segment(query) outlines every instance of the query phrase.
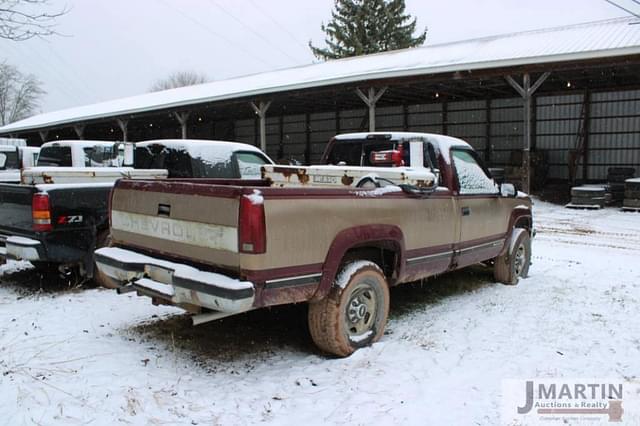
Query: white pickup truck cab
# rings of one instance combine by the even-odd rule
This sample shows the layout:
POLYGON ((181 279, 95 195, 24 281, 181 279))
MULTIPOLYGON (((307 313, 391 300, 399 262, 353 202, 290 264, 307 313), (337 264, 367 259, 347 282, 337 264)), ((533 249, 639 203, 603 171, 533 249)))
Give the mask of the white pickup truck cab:
POLYGON ((20 170, 25 168, 32 167, 36 165, 40 148, 34 147, 7 145, 0 145, 0 183, 20 183, 20 170))
POLYGON ((123 159, 123 144, 116 142, 100 141, 78 140, 60 140, 62 141, 48 142, 41 146, 40 154, 36 165, 39 167, 72 167, 76 168, 95 167, 117 167, 122 165, 123 159))

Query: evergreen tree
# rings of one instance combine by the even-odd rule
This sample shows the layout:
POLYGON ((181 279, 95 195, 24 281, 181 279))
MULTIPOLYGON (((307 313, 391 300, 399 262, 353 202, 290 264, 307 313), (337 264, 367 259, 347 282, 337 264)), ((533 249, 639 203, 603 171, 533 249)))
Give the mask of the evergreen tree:
POLYGON ((310 41, 309 46, 316 57, 322 60, 335 59, 419 46, 424 43, 426 36, 426 29, 416 37, 413 36, 418 20, 405 12, 405 0, 336 0, 331 20, 327 25, 321 24, 321 30, 326 33, 325 41, 327 48, 314 47, 310 41))

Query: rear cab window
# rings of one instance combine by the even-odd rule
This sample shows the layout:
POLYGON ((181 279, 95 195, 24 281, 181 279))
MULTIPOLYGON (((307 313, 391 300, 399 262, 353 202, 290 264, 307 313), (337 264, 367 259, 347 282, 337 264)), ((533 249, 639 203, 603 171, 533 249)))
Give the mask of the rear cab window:
POLYGON ((72 152, 70 146, 53 146, 48 146, 41 149, 38 159, 37 166, 42 167, 72 167, 72 152))
POLYGON ((97 145, 93 147, 87 147, 83 149, 84 153, 84 163, 86 167, 116 167, 121 166, 124 157, 120 155, 119 144, 109 145, 110 146, 97 145))
POLYGON ((134 168, 139 169, 167 169, 169 174, 168 178, 181 178, 202 177, 195 174, 191 156, 184 150, 180 150, 167 147, 161 144, 154 144, 146 146, 137 146, 135 149, 134 168))
POLYGON ((327 163, 334 165, 343 164, 349 166, 358 166, 371 167, 380 165, 371 163, 371 153, 398 149, 401 144, 403 148, 405 164, 409 165, 410 152, 409 145, 410 141, 420 141, 424 143, 424 167, 430 167, 437 168, 437 158, 432 143, 424 139, 406 139, 376 138, 374 139, 356 139, 352 140, 344 139, 336 140, 332 147, 327 159, 327 163))
POLYGON ((0 164, 4 163, 0 169, 5 170, 9 170, 20 169, 19 158, 17 150, 14 151, 4 150, 0 152, 0 156, 5 161, 0 161, 0 164))
POLYGON ((167 169, 169 173, 169 178, 207 178, 230 179, 261 179, 261 165, 272 164, 266 157, 257 152, 224 150, 215 147, 208 149, 204 144, 201 149, 190 152, 185 148, 168 147, 161 144, 154 144, 146 146, 137 146, 135 154, 135 168, 142 169, 167 169))

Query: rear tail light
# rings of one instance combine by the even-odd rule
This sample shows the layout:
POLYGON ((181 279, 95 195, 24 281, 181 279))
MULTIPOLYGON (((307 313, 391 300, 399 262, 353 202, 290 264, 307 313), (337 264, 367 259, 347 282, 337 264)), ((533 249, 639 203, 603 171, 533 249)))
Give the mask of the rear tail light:
POLYGON ((238 238, 239 252, 243 253, 258 254, 265 253, 266 249, 266 231, 264 205, 260 196, 259 198, 243 195, 240 200, 238 238))
POLYGON ((398 145, 397 149, 392 150, 378 151, 371 151, 369 160, 371 164, 375 166, 380 165, 391 165, 395 167, 405 166, 404 157, 404 150, 402 145, 398 145))
POLYGON ((46 194, 34 194, 32 200, 32 209, 33 231, 49 231, 52 229, 50 208, 49 196, 46 194))

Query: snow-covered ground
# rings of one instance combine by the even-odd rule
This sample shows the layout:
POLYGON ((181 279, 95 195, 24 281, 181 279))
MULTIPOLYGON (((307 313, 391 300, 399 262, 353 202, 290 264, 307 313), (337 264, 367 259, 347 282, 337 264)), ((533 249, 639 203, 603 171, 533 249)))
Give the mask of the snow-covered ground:
POLYGON ((538 202, 535 207, 537 231, 530 277, 514 287, 494 283, 490 272, 478 267, 419 284, 403 286, 392 290, 392 312, 386 336, 378 343, 345 359, 329 359, 317 353, 307 333, 304 305, 257 311, 195 328, 174 308, 152 306, 148 299, 101 290, 25 292, 22 282, 34 279, 32 271, 11 272, 25 265, 11 264, 1 268, 0 295, 0 423, 15 425, 26 424, 243 424, 264 421, 282 424, 499 424, 502 379, 546 377, 596 377, 637 380, 640 374, 640 214, 619 212, 615 209, 582 212, 538 202))

